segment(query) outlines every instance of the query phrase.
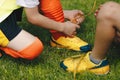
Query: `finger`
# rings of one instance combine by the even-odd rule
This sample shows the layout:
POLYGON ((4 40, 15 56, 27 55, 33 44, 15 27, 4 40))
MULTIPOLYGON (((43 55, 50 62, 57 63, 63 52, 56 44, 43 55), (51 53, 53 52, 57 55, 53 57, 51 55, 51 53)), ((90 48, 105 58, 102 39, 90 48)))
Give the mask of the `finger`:
POLYGON ((76 24, 76 28, 79 29, 80 27, 81 26, 76 24))
POLYGON ((84 13, 80 10, 77 12, 82 15, 84 15, 84 13))
POLYGON ((72 38, 75 36, 73 35, 67 35, 72 38))
POLYGON ((97 16, 102 6, 101 4, 97 10, 96 9, 94 16, 95 14, 95 18, 97 16))
POLYGON ((72 35, 76 35, 77 33, 75 30, 72 35))
POLYGON ((77 25, 78 24, 79 24, 84 21, 84 17, 85 18, 83 14, 79 14, 76 18, 77 25))
POLYGON ((98 15, 99 11, 100 10, 96 10, 94 16, 95 14, 95 17, 98 15))
POLYGON ((77 24, 79 24, 84 21, 84 16, 78 16, 73 19, 71 19, 71 22, 77 24))
POLYGON ((76 19, 77 24, 79 24, 83 22, 84 20, 84 18, 78 18, 80 19, 76 19))

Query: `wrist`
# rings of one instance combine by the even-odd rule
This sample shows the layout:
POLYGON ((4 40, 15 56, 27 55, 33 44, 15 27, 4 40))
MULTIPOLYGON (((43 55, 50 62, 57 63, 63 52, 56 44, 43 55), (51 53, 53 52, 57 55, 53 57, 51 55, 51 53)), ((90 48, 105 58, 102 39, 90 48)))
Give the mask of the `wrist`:
POLYGON ((64 30, 64 28, 63 23, 59 23, 58 27, 59 25, 58 30, 59 32, 63 32, 64 30))

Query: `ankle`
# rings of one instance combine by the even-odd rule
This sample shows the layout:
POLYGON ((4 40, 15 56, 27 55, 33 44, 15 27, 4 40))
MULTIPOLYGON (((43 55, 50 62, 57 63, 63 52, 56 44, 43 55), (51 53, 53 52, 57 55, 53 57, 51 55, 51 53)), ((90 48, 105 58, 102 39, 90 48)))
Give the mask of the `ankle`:
POLYGON ((103 60, 101 60, 94 58, 90 53, 89 57, 91 62, 93 62, 94 64, 98 64, 103 60))

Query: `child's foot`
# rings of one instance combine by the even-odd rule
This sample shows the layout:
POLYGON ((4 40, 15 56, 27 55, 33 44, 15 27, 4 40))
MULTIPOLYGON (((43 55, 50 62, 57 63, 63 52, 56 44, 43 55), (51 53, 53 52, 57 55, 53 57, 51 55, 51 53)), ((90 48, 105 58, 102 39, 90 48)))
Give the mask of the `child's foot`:
POLYGON ((62 37, 60 37, 56 40, 52 38, 50 42, 50 43, 52 47, 65 48, 70 49, 75 51, 79 51, 86 52, 91 50, 91 46, 86 42, 75 36, 73 38, 61 36, 62 37))
POLYGON ((91 61, 89 58, 89 56, 90 52, 86 53, 88 54, 84 54, 72 57, 66 59, 60 63, 60 65, 63 69, 68 71, 71 72, 76 73, 80 73, 84 71, 89 71, 94 73, 97 74, 101 75, 102 74, 107 74, 109 71, 109 65, 107 59, 102 60, 99 64, 95 64, 92 62, 91 61))

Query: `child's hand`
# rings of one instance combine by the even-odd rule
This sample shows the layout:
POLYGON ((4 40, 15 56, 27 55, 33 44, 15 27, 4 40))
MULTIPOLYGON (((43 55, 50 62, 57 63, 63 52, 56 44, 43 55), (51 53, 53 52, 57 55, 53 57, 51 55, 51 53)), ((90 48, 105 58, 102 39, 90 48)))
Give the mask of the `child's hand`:
POLYGON ((76 35, 77 32, 75 31, 80 28, 80 26, 76 24, 69 22, 71 21, 67 21, 63 23, 62 24, 62 32, 69 36, 70 37, 74 37, 72 36, 76 35))
POLYGON ((64 11, 65 17, 66 18, 70 20, 72 22, 76 24, 80 24, 81 23, 84 21, 84 15, 82 11, 78 10, 66 10, 68 11, 64 11))

